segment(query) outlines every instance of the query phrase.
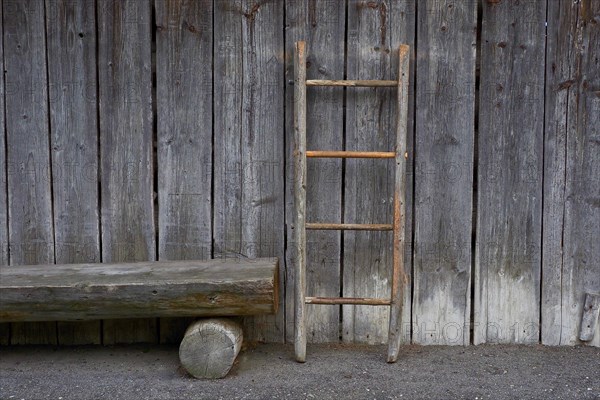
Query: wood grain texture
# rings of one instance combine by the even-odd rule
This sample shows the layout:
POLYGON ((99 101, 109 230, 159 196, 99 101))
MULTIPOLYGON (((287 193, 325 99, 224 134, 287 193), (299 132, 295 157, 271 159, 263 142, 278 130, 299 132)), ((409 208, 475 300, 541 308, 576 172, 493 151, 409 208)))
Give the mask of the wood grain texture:
POLYGON ((579 340, 585 342, 592 342, 596 334, 600 312, 600 294, 593 294, 587 293, 585 296, 585 301, 583 307, 583 312, 580 329, 579 340))
MULTIPOLYGON (((129 0, 116 2, 108 0, 102 0, 97 2, 98 35, 99 93, 101 169, 102 261, 107 262, 155 260, 155 235, 153 210, 152 149, 151 4, 149 0, 129 0)), ((135 342, 155 342, 157 338, 156 319, 133 321, 104 321, 104 344, 135 342)))
MULTIPOLYGON (((300 40, 305 41, 307 57, 306 77, 310 79, 335 79, 344 77, 345 1, 335 2, 324 0, 305 2, 287 0, 286 5, 286 81, 293 80, 294 44, 300 40)), ((306 88, 306 145, 308 150, 343 150, 343 88, 306 88)), ((306 236, 306 296, 336 297, 340 295, 340 262, 341 232, 308 232, 306 236)), ((307 171, 306 184, 306 221, 322 221, 341 222, 342 170, 342 160, 306 160, 307 171)), ((308 306, 306 312, 307 341, 312 342, 335 342, 339 340, 340 306, 308 306)), ((295 101, 293 88, 288 86, 286 92, 286 120, 288 172, 286 176, 293 177, 294 132, 292 124, 295 101)), ((291 340, 293 333, 293 316, 295 275, 288 273, 287 288, 287 335, 291 340)), ((288 237, 296 236, 291 229, 295 215, 292 192, 294 182, 289 179, 286 206, 287 214, 288 237)), ((293 265, 296 253, 288 252, 288 265, 293 265)))
MULTIPOLYGON (((160 260, 210 259, 212 250, 212 101, 212 68, 213 50, 212 1, 191 1, 157 0, 155 4, 156 8, 157 121, 158 191, 158 255, 160 260)), ((190 321, 183 319, 161 319, 160 324, 160 341, 164 343, 180 342, 190 321)))
MULTIPOLYGON (((10 265, 31 264, 48 264, 54 262, 54 249, 51 186, 51 170, 49 148, 48 101, 46 58, 39 55, 45 54, 46 46, 44 3, 36 0, 14 2, 3 1, 3 10, 5 91, 7 167, 10 265)), ((36 324, 12 324, 11 344, 56 344, 56 323, 40 323, 36 324)))
POLYGON ((11 266, 2 269, 1 277, 2 302, 0 306, 0 322, 16 321, 79 320, 110 318, 139 318, 151 316, 205 316, 271 314, 278 309, 278 259, 255 259, 251 260, 171 261, 106 264, 58 264, 51 266, 11 266))
POLYGON ((231 319, 219 318, 205 319, 193 323, 187 330, 179 348, 179 355, 182 366, 195 378, 216 379, 225 377, 230 370, 242 346, 243 334, 241 325, 231 319))
MULTIPOLYGON (((573 345, 581 343, 579 338, 581 319, 584 309, 585 293, 600 293, 600 247, 597 242, 600 235, 600 173, 600 158, 598 129, 600 108, 598 98, 600 79, 597 72, 600 67, 597 55, 600 50, 600 32, 593 21, 600 13, 600 6, 596 1, 573 2, 548 2, 548 38, 546 76, 546 131, 544 143, 544 204, 542 312, 542 343, 550 345, 573 345)), ((596 333, 590 345, 600 346, 600 328, 596 326, 596 333)))
MULTIPOLYGON (((412 2, 396 1, 382 1, 368 2, 352 0, 348 2, 347 31, 347 79, 361 79, 398 80, 398 44, 414 45, 415 6, 412 2)), ((392 254, 392 233, 388 232, 343 232, 343 297, 356 297, 389 298, 390 294, 393 259, 392 254)), ((397 101, 397 88, 348 88, 346 92, 346 127, 345 150, 360 151, 393 151, 396 145, 397 101)), ((343 219, 345 223, 393 223, 393 203, 395 163, 391 160, 364 160, 346 159, 345 164, 344 212, 343 219)), ((342 306, 342 339, 347 342, 385 343, 388 339, 389 307, 342 306)), ((410 291, 406 291, 402 317, 404 321, 410 321, 410 291)), ((408 140, 409 163, 412 159, 413 143, 412 132, 408 140)), ((408 131, 413 132, 412 105, 410 101, 408 131)), ((410 342, 410 331, 408 328, 403 334, 402 343, 410 342)), ((412 192, 407 193, 407 208, 412 207, 412 192)), ((407 237, 411 237, 411 224, 407 224, 407 237)), ((407 176, 408 187, 412 187, 412 176, 407 176)), ((409 272, 410 265, 404 265, 409 272)))
POLYGON ((562 301, 563 239, 565 200, 567 141, 568 132, 573 130, 573 117, 569 122, 569 98, 575 95, 578 86, 572 85, 576 69, 577 51, 575 45, 579 4, 567 1, 554 1, 548 3, 548 23, 546 59, 545 125, 544 144, 544 177, 543 242, 541 333, 542 343, 548 345, 560 345, 562 329, 562 301), (569 86, 565 87, 565 81, 569 86))
POLYGON ((413 342, 420 344, 453 345, 467 345, 470 340, 469 325, 470 321, 472 202, 474 135, 475 66, 477 2, 469 0, 464 2, 426 1, 420 3, 418 24, 417 99, 415 178, 415 209, 413 327, 413 342))
MULTIPOLYGON (((215 35, 214 72, 214 216, 214 257, 257 257, 276 256, 283 260, 285 239, 284 214, 283 55, 283 2, 230 1, 215 3, 214 16, 215 35)), ((243 327, 249 340, 284 341, 284 314, 283 307, 276 316, 249 318, 243 327)), ((282 287, 285 272, 282 268, 280 276, 282 287)))
POLYGON ((484 3, 483 8, 481 71, 478 152, 478 210, 475 267, 474 343, 536 343, 539 339, 541 249, 542 180, 544 68, 546 1, 512 2, 484 3))
POLYGON ((397 91, 397 120, 396 133, 394 190, 393 211, 394 215, 393 234, 393 267, 391 293, 388 341, 388 348, 387 363, 397 362, 400 346, 403 341, 402 324, 410 321, 402 321, 402 312, 405 305, 404 300, 406 293, 410 291, 410 283, 408 279, 409 274, 405 267, 405 248, 406 239, 405 235, 406 213, 405 205, 406 181, 408 110, 410 47, 404 44, 400 44, 398 52, 399 64, 397 91))
MULTIPOLYGON (((6 138, 4 111, 4 99, 5 93, 4 78, 4 74, 0 74, 0 269, 9 264, 8 243, 8 220, 7 186, 5 142, 6 138)), ((10 341, 10 324, 0 324, 0 345, 8 345, 10 341)), ((3 29, 0 29, 0 61, 3 69, 4 52, 3 49, 3 29)), ((0 21, 2 20, 3 10, 2 1, 0 0, 0 21)))
MULTIPOLYGON (((52 189, 54 206, 55 258, 57 264, 91 262, 100 262, 98 188, 98 167, 97 84, 95 2, 89 0, 78 2, 67 0, 46 0, 46 26, 48 67, 52 171, 52 189)), ((58 323, 58 343, 66 345, 99 344, 101 340, 100 321, 80 323, 58 323)))
POLYGON ((306 358, 307 333, 306 328, 306 292, 307 288, 306 281, 306 256, 307 252, 306 245, 306 185, 307 165, 306 153, 307 141, 307 123, 306 112, 307 108, 306 75, 306 42, 300 41, 294 43, 294 70, 293 140, 293 149, 292 153, 293 165, 293 203, 292 218, 290 226, 293 245, 288 265, 293 266, 293 284, 292 291, 294 295, 293 302, 294 340, 295 359, 299 362, 305 362, 306 358))

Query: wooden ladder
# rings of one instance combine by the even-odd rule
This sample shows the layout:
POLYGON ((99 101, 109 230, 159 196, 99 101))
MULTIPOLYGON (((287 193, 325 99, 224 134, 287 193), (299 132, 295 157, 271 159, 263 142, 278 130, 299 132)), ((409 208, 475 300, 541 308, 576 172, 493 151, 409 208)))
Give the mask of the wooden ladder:
POLYGON ((405 200, 406 143, 408 104, 409 46, 400 44, 399 55, 399 69, 398 80, 306 80, 306 63, 305 42, 301 41, 295 43, 294 75, 294 131, 295 137, 294 162, 294 185, 295 219, 294 225, 296 254, 295 270, 295 357, 298 362, 304 362, 306 358, 306 328, 305 305, 309 304, 390 306, 388 349, 387 362, 393 362, 397 360, 401 336, 401 314, 403 299, 403 289, 408 282, 404 270, 405 200), (396 131, 397 139, 395 151, 390 152, 306 150, 306 86, 382 87, 397 87, 398 114, 396 131), (393 231, 393 265, 391 298, 331 298, 306 296, 306 229, 313 230, 356 230, 393 231), (393 212, 394 219, 392 224, 306 223, 306 158, 324 158, 369 158, 394 159, 396 164, 393 212))

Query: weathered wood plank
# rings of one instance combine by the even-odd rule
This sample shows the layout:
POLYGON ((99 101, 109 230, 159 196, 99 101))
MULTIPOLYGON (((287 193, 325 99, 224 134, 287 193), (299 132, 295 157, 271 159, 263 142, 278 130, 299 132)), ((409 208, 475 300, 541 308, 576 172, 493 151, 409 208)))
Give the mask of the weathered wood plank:
POLYGON ((399 63, 397 94, 397 117, 395 154, 394 198, 393 203, 394 222, 393 237, 393 266, 390 308, 387 362, 396 362, 399 352, 400 345, 403 341, 402 328, 403 322, 408 322, 402 320, 402 313, 404 306, 405 293, 410 290, 410 284, 405 267, 405 247, 406 202, 405 198, 406 188, 406 175, 408 112, 410 46, 401 44, 398 51, 399 63))
POLYGON ((473 160, 474 146, 474 120, 477 2, 473 0, 459 2, 431 0, 419 3, 418 22, 417 99, 415 178, 415 204, 413 342, 420 344, 451 345, 469 344, 470 338, 471 256, 473 160))
POLYGON ((397 87, 397 81, 393 80, 334 80, 318 79, 314 80, 312 79, 306 81, 306 86, 334 86, 357 87, 397 87))
MULTIPOLYGON (((542 343, 552 345, 569 345, 580 344, 581 317, 584 311, 585 293, 600 293, 600 247, 597 242, 600 235, 600 208, 597 203, 600 196, 600 158, 598 128, 600 121, 600 105, 598 101, 598 88, 600 84, 598 54, 600 50, 600 33, 594 21, 600 13, 600 4, 592 1, 573 3, 563 1, 548 3, 548 35, 546 97, 546 125, 544 163, 544 224, 543 241, 544 245, 542 299, 542 343)), ((591 345, 600 346, 600 327, 597 327, 591 345)))
POLYGON ((306 42, 300 40, 294 44, 294 75, 293 142, 293 217, 291 224, 293 246, 292 255, 288 265, 293 265, 293 279, 294 285, 292 289, 294 296, 292 303, 294 307, 294 345, 296 362, 305 362, 306 356, 307 333, 306 328, 306 272, 307 268, 306 263, 306 189, 307 161, 306 157, 307 137, 307 120, 306 116, 307 104, 307 95, 305 83, 306 79, 307 55, 306 42))
MULTIPOLYGON (((285 38, 286 54, 286 82, 294 79, 294 48, 296 41, 306 41, 306 77, 318 79, 344 78, 345 1, 334 2, 323 0, 304 2, 288 0, 286 4, 285 38)), ((306 88, 306 147, 310 150, 343 150, 343 88, 318 88, 306 88)), ((340 262, 341 232, 321 232, 306 233, 306 296, 338 297, 341 293, 340 284, 340 262)), ((306 221, 332 221, 341 222, 342 170, 342 160, 313 159, 306 162, 306 221)), ((306 337, 309 342, 335 342, 339 341, 340 306, 305 306, 306 337)), ((288 251, 288 262, 286 330, 288 340, 293 339, 295 269, 297 251, 288 251)), ((288 177, 293 177, 294 130, 292 125, 295 101, 294 88, 288 86, 286 92, 286 133, 288 177)), ((293 194, 295 180, 288 179, 286 208, 288 238, 297 237, 292 228, 295 217, 293 194)))
POLYGON ((67 264, 48 266, 11 266, 2 269, 0 284, 2 299, 0 306, 0 321, 33 321, 117 318, 141 318, 151 316, 189 316, 250 315, 276 312, 278 305, 278 259, 255 259, 251 260, 172 261, 107 264, 67 264))
POLYGON ((577 85, 572 86, 576 67, 576 47, 575 47, 578 11, 579 4, 568 1, 550 1, 548 5, 547 19, 548 23, 547 33, 546 70, 544 157, 544 176, 543 243, 541 333, 542 343, 546 345, 561 345, 562 321, 562 294, 563 242, 565 199, 565 171, 567 152, 567 138, 570 127, 568 119, 568 99, 577 92, 577 85))
MULTIPOLYGON (((214 205, 214 257, 251 257, 276 256, 284 260, 284 198, 283 69, 283 2, 232 1, 215 3, 214 18, 215 33, 214 56, 214 205)), ((276 316, 249 318, 245 325, 245 332, 250 340, 279 341, 284 340, 284 314, 283 307, 276 316)), ((283 282, 284 271, 279 275, 283 282)))
POLYGON ((542 188, 544 66, 546 2, 540 1, 484 2, 483 9, 481 72, 478 151, 478 214, 476 240, 475 279, 474 343, 535 343, 539 340, 542 188))
MULTIPOLYGON (((414 45, 415 3, 402 1, 380 1, 368 2, 352 0, 348 2, 347 51, 347 79, 363 79, 398 80, 398 44, 414 45)), ((343 232, 343 297, 361 297, 390 298, 390 293, 393 261, 392 248, 392 234, 388 232, 343 232)), ((397 101, 397 88, 353 88, 346 91, 346 127, 345 150, 368 151, 393 151, 396 145, 397 101)), ((389 160, 364 160, 346 159, 343 222, 350 223, 393 223, 393 203, 395 163, 389 160)), ((343 306, 343 340, 351 342, 385 343, 388 339, 389 307, 343 306)), ((412 100, 409 111, 408 162, 412 162, 413 137, 412 100)), ((410 290, 404 293, 403 321, 410 321, 410 290)), ((402 344, 410 341, 410 331, 403 332, 402 344)), ((412 207, 412 191, 407 194, 407 208, 412 207)), ((411 237, 411 224, 407 223, 407 237, 411 237)), ((407 176, 408 187, 412 188, 412 176, 407 176)), ((411 266, 407 262, 405 269, 410 272, 411 266)))
MULTIPOLYGON (((98 137, 97 112, 95 1, 91 0, 76 2, 68 0, 46 0, 46 23, 49 93, 53 193, 54 207, 55 262, 62 263, 100 262, 97 162, 98 153, 97 144, 98 137)), ((58 342, 65 345, 88 344, 99 344, 101 340, 100 321, 58 323, 58 342)))
POLYGON ((593 294, 587 293, 585 296, 585 300, 583 308, 583 312, 580 329, 579 338, 581 341, 592 342, 596 334, 600 312, 600 294, 593 294))
MULTIPOLYGON (((212 205, 212 66, 213 50, 212 1, 206 0, 198 1, 156 0, 157 125, 158 189, 158 255, 160 260, 211 259, 212 243, 212 223, 211 219, 212 205)), ((161 319, 160 324, 160 342, 180 342, 190 321, 185 319, 161 319)))
MULTIPOLYGON (((4 56, 6 125, 7 135, 6 142, 10 260, 11 265, 47 263, 54 263, 54 250, 51 191, 50 183, 51 171, 49 149, 47 73, 45 56, 46 46, 44 3, 36 0, 3 1, 4 56)), ((56 323, 19 324, 12 325, 11 340, 12 344, 56 344, 56 323)))
POLYGON ((231 368, 242 346, 243 336, 242 326, 233 320, 222 318, 212 318, 194 322, 187 330, 179 348, 179 355, 182 366, 193 376, 197 378, 214 379, 225 377, 231 368))
MULTIPOLYGON (((101 0, 97 2, 98 36, 99 92, 101 169, 102 261, 108 262, 154 260, 156 256, 153 205, 152 160, 152 137, 151 4, 149 0, 127 0, 123 1, 101 0)), ((133 321, 105 321, 103 325, 105 345, 120 342, 153 342, 157 340, 156 319, 133 321)))
MULTIPOLYGON (((4 98, 5 94, 4 79, 4 74, 0 74, 0 268, 9 264, 8 243, 8 222, 7 218, 8 208, 6 186, 7 185, 5 143, 6 132, 5 128, 4 107, 4 98)), ((10 324, 0 324, 0 345, 8 345, 10 341, 10 324)), ((0 29, 0 60, 4 61, 3 42, 3 29, 0 29)), ((3 10, 2 0, 0 0, 0 21, 2 20, 3 10)))

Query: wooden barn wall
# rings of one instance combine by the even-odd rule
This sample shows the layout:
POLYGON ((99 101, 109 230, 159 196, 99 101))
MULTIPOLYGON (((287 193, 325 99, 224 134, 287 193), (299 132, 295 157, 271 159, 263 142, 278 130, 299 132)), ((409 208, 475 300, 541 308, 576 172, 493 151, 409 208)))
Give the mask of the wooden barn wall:
MULTIPOLYGON (((411 45, 407 167, 405 268, 412 284, 404 296, 402 342, 419 344, 540 343, 551 345, 577 345, 585 292, 600 292, 600 3, 593 0, 305 0, 0 0, 0 168, 0 265, 226 258, 280 257, 280 309, 277 315, 244 319, 246 337, 250 340, 280 342, 293 338, 293 260, 290 226, 293 213, 291 176, 293 95, 293 42, 308 41, 307 75, 309 79, 397 79, 399 43, 411 45)), ((315 296, 389 297, 392 236, 387 232, 313 231, 308 233, 308 291, 315 296)), ((396 112, 392 88, 336 88, 308 88, 308 148, 328 150, 393 150, 396 112)), ((393 166, 384 160, 309 159, 308 163, 307 211, 310 222, 388 223, 392 220, 393 166)), ((0 344, 100 344, 179 341, 189 320, 164 318, 109 321, 0 324, 0 344)), ((308 341, 379 343, 387 341, 388 308, 314 305, 308 307, 308 341)), ((591 345, 600 346, 600 326, 591 345)))

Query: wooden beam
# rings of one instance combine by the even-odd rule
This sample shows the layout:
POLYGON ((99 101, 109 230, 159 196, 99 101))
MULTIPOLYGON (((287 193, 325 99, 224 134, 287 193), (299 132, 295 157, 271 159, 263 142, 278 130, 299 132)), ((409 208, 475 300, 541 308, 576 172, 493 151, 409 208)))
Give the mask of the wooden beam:
POLYGON ((276 313, 277 307, 278 285, 277 258, 246 260, 176 261, 108 264, 69 264, 61 265, 7 266, 0 269, 0 290, 2 297, 0 304, 0 322, 19 321, 86 320, 109 318, 124 318, 247 315, 276 313))

